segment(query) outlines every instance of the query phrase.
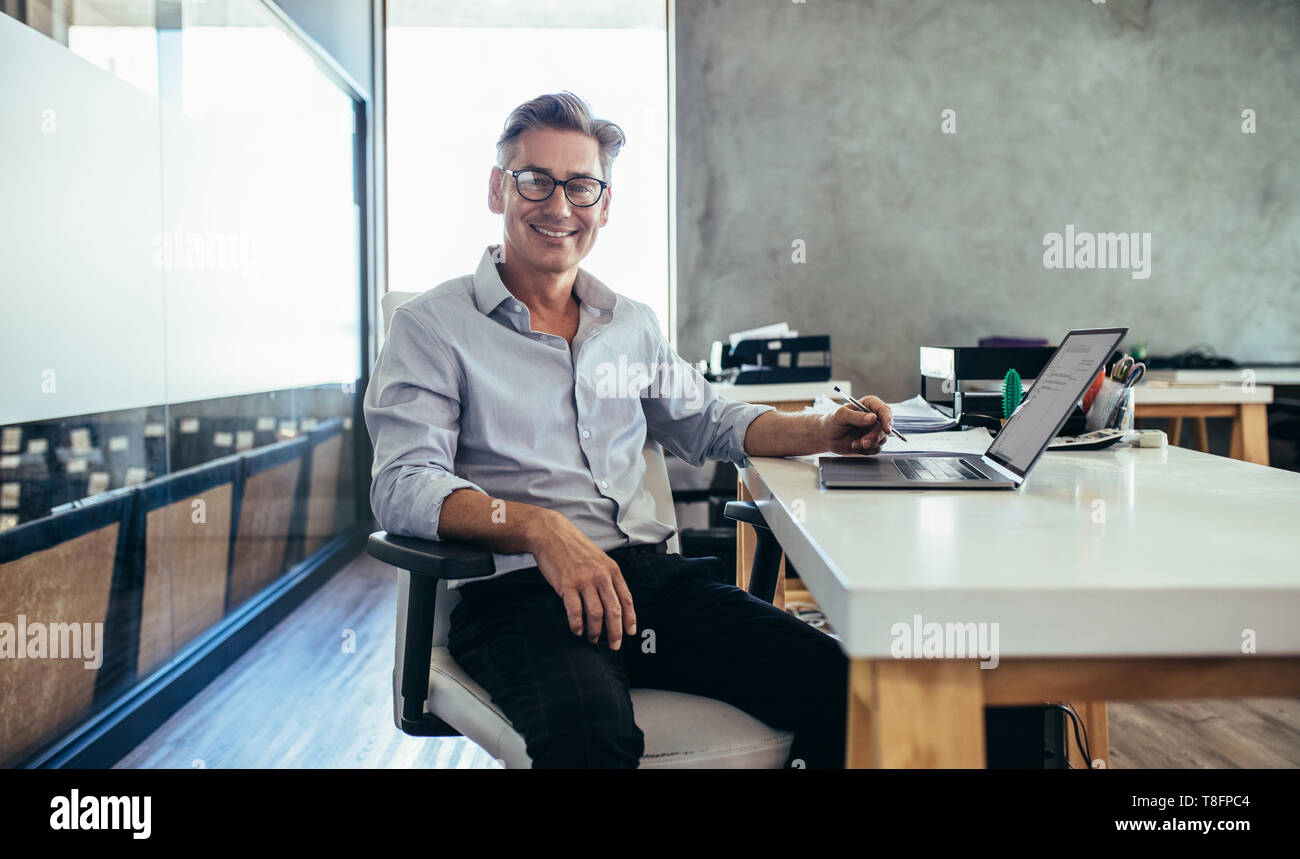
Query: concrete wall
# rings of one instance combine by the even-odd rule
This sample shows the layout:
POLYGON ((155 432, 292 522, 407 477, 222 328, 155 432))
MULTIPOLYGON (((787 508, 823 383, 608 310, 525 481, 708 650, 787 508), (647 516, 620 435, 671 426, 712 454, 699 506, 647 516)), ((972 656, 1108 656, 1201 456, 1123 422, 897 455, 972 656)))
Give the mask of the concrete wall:
POLYGON ((1086 0, 677 0, 679 352, 690 361, 706 356, 709 342, 729 331, 786 318, 803 333, 831 333, 837 374, 851 378, 857 389, 894 399, 912 395, 917 387, 917 346, 923 344, 972 344, 983 334, 1059 337, 1070 327, 1125 323, 1157 353, 1171 353, 1203 341, 1238 359, 1300 359, 1300 3, 1275 0, 1111 0, 1103 5, 1086 0), (1151 276, 1134 280, 1128 270, 1045 269, 1043 237, 1069 224, 1080 231, 1152 233, 1151 276), (955 110, 955 134, 941 133, 941 110, 955 110), (1242 110, 1256 113, 1257 134, 1242 133, 1242 110), (792 263, 792 241, 805 240, 807 263, 792 263))

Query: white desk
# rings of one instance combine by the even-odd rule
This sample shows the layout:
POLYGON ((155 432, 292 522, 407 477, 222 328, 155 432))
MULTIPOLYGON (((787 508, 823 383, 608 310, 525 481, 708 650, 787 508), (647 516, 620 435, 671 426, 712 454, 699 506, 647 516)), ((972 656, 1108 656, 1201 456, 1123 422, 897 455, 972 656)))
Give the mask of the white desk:
POLYGON ((1020 491, 823 490, 818 486, 815 465, 796 459, 756 458, 742 472, 743 483, 853 660, 849 738, 850 764, 880 766, 984 766, 983 706, 1071 700, 1086 714, 1095 756, 1104 759, 1106 699, 1300 694, 1300 475, 1173 447, 1162 450, 1123 448, 1097 452, 1047 453, 1020 491), (978 658, 902 659, 892 656, 896 623, 913 625, 916 614, 926 623, 997 623, 999 665, 981 670, 978 658), (1254 630, 1257 654, 1242 655, 1243 630, 1254 630))

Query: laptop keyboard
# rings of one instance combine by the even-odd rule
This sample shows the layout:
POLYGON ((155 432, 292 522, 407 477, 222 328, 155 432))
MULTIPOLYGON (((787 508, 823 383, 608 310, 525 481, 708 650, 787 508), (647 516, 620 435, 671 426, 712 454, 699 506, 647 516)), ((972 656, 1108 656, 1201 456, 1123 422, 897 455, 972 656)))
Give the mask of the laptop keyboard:
POLYGON ((922 457, 913 459, 896 459, 897 466, 909 479, 920 480, 989 480, 988 476, 972 468, 958 458, 922 457))

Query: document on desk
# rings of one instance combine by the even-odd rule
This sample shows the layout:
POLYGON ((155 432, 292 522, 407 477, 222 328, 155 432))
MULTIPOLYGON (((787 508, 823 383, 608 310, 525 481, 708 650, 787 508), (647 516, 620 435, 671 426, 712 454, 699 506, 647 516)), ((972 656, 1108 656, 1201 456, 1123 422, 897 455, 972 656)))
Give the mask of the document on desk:
MULTIPOLYGON (((948 454, 983 454, 992 442, 992 436, 985 428, 974 428, 963 431, 954 431, 927 433, 914 436, 907 444, 892 436, 888 438, 882 448, 881 455, 906 453, 914 455, 931 453, 948 454)), ((818 457, 834 454, 817 454, 789 458, 816 464, 818 457)))
MULTIPOLYGON (((917 433, 934 434, 956 429, 958 421, 944 414, 918 395, 908 400, 887 404, 892 412, 894 427, 904 433, 917 433)), ((820 394, 805 411, 825 414, 835 411, 843 403, 820 394)))
POLYGON ((947 431, 913 435, 907 444, 892 436, 885 440, 881 453, 906 453, 910 454, 927 453, 982 454, 988 449, 993 437, 986 428, 974 428, 962 431, 947 431))

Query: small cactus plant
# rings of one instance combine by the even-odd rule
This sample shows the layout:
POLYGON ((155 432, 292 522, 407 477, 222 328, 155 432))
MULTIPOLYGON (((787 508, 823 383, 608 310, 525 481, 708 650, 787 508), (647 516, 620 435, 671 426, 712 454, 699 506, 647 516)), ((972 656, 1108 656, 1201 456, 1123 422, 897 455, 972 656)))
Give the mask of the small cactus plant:
POLYGON ((1022 380, 1017 370, 1013 368, 1008 370, 1004 377, 1002 385, 1002 407, 1004 420, 1009 418, 1022 401, 1023 391, 1022 380))

